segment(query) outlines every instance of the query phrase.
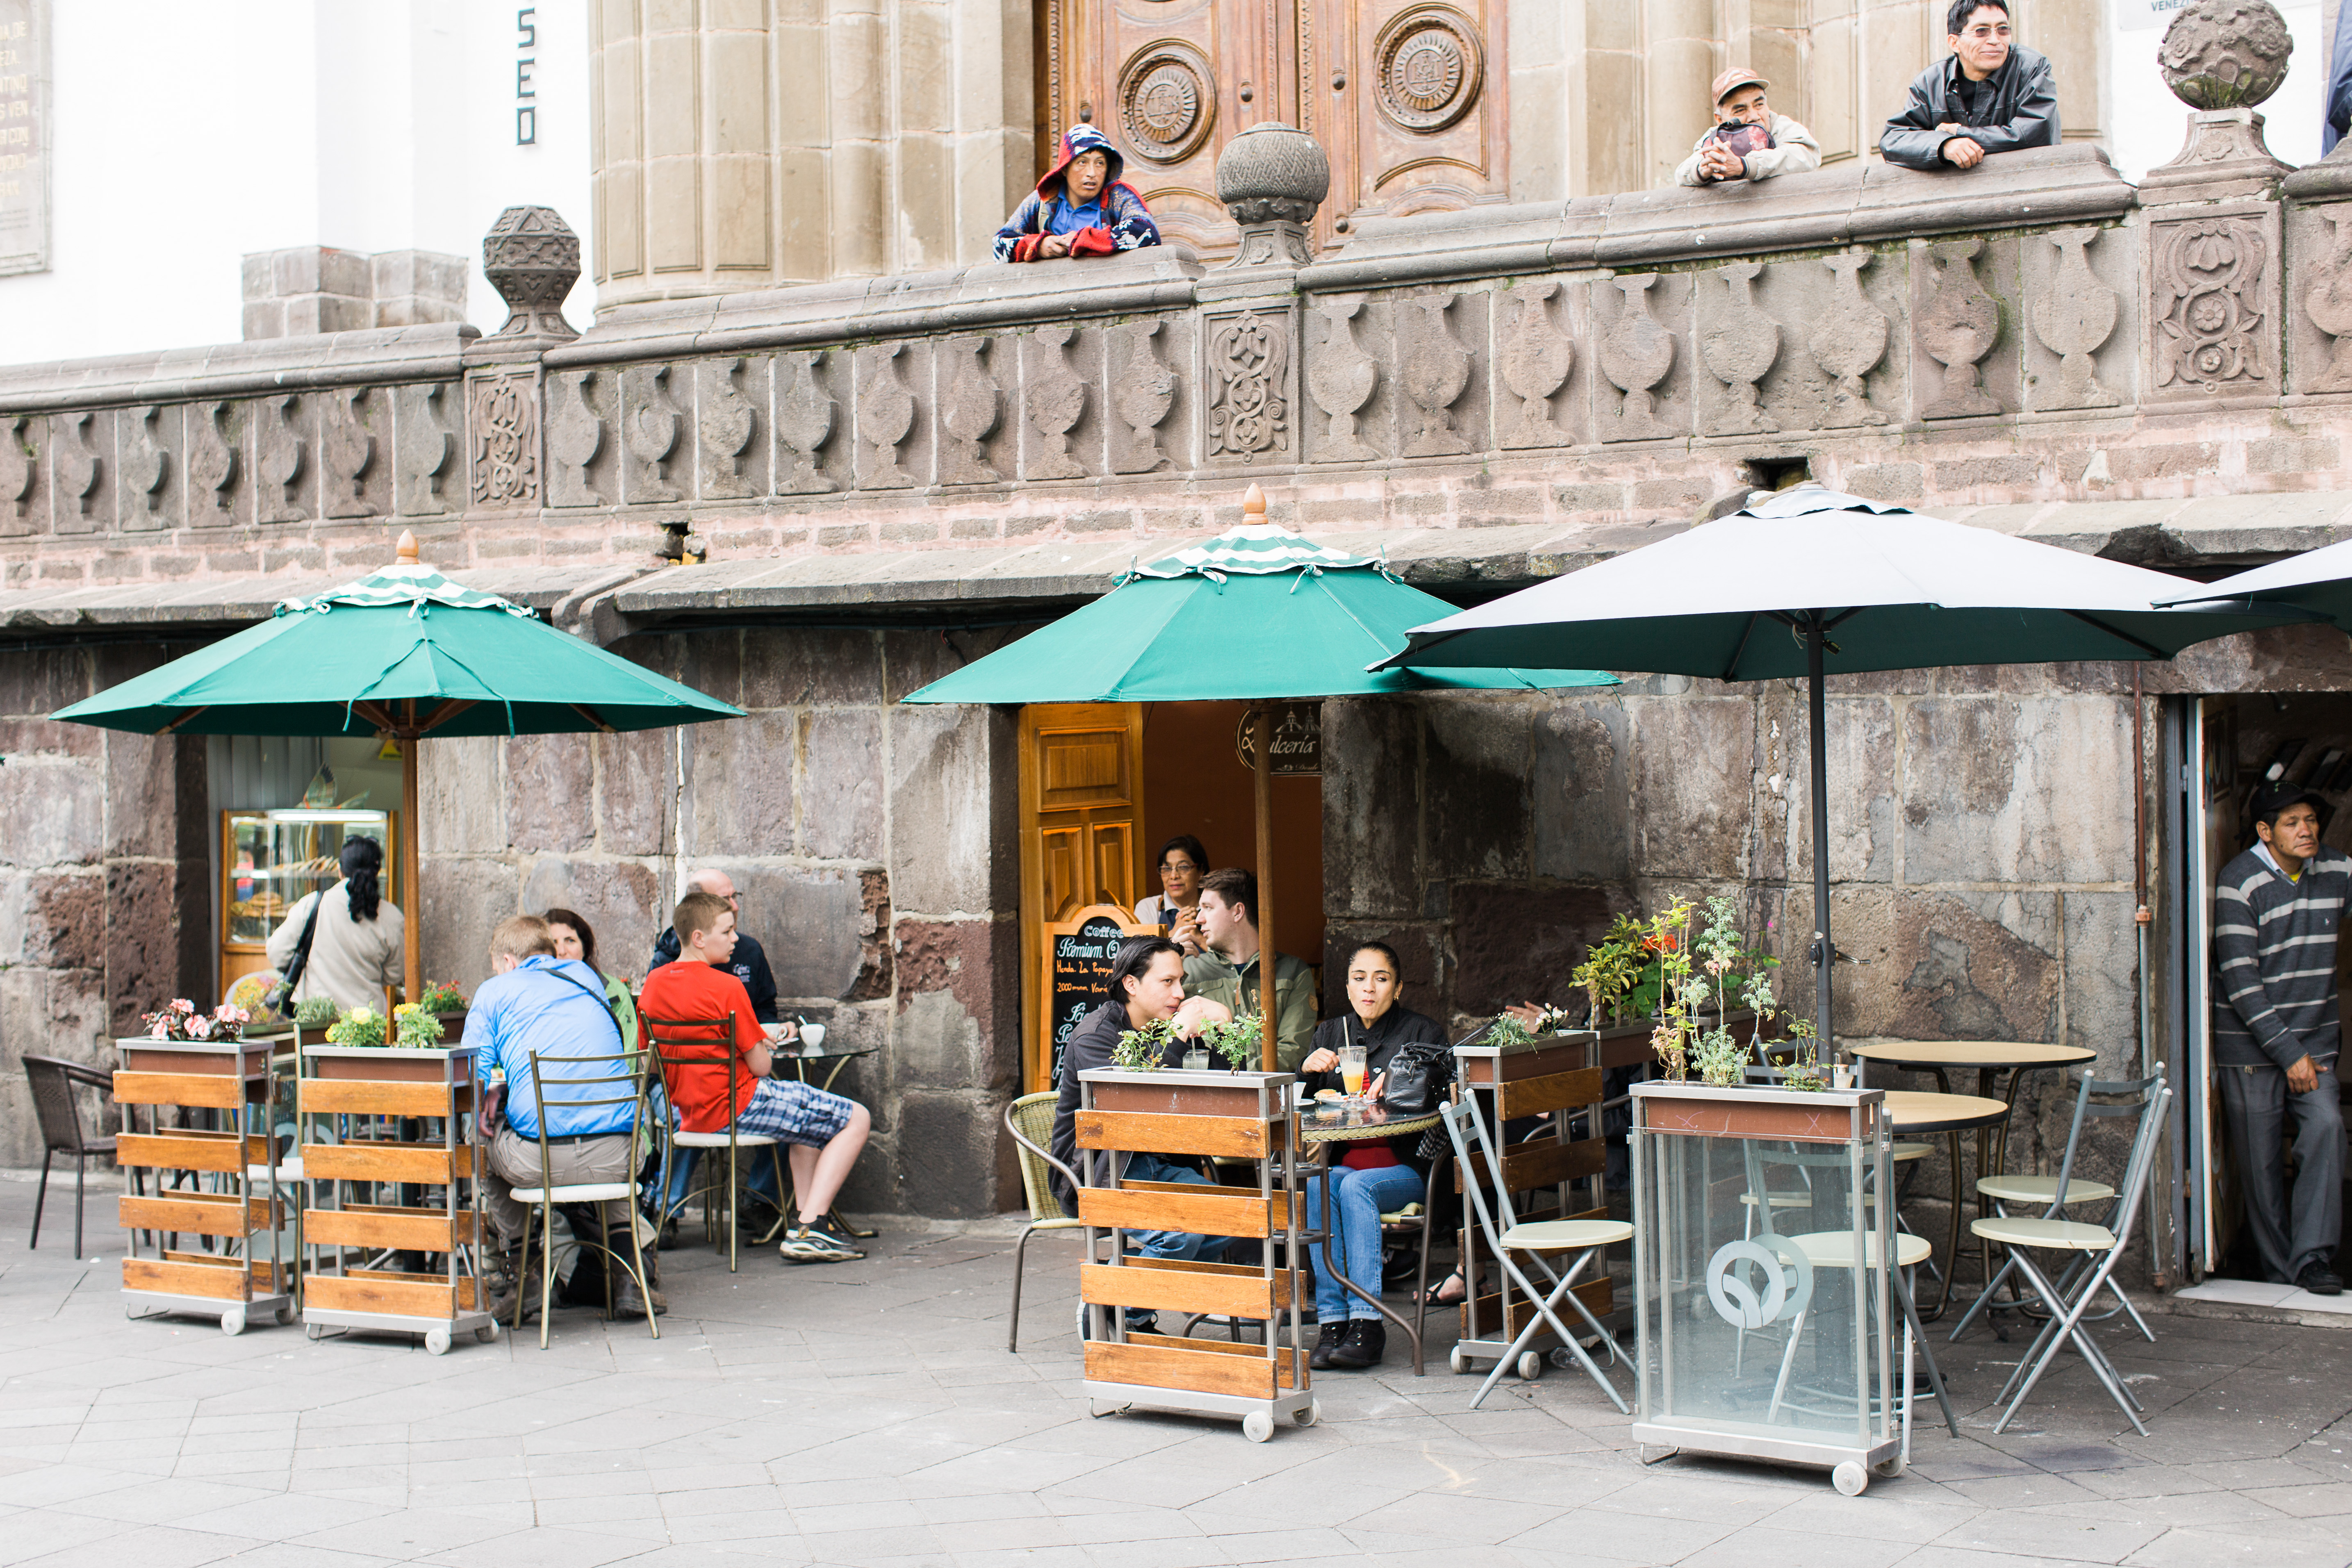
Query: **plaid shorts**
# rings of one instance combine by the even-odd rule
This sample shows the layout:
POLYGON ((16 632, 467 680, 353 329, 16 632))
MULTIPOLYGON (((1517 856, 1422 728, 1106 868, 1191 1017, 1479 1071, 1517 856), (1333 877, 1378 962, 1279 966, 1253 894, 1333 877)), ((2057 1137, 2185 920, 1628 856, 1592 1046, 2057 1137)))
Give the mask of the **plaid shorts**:
POLYGON ((786 1143, 821 1147, 845 1129, 856 1106, 849 1099, 795 1081, 769 1079, 758 1080, 752 1100, 737 1120, 740 1131, 772 1136, 786 1143))

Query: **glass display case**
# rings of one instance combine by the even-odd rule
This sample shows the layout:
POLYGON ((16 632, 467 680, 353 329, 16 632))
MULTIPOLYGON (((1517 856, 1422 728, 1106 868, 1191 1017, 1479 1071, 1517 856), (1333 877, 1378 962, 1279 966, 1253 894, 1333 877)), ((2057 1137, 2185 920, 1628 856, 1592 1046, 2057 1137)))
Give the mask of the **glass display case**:
POLYGON ((1643 1447, 1831 1467, 1842 1492, 1860 1492, 1871 1473, 1899 1474, 1901 1446, 1889 1336, 1891 1207, 1872 1201, 1888 1187, 1889 1131, 1881 1089, 1795 1091, 1670 1083, 1634 1085, 1632 1149, 1640 1405, 1633 1436, 1643 1447))
POLYGON ((221 984, 223 995, 240 975, 268 968, 265 942, 303 896, 332 886, 341 878, 340 855, 346 838, 359 835, 376 838, 383 848, 383 898, 397 905, 404 905, 404 890, 398 886, 397 814, 388 810, 298 807, 228 810, 222 812, 221 984))

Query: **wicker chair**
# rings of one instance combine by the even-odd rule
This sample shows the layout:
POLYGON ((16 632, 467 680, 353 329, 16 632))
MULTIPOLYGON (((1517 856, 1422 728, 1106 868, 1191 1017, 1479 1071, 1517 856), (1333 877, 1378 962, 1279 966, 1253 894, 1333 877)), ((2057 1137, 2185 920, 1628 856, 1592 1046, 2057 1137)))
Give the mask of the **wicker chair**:
POLYGON ((117 1149, 114 1136, 93 1136, 84 1131, 72 1090, 77 1084, 110 1093, 112 1079, 108 1074, 68 1060, 30 1055, 22 1058, 44 1140, 45 1153, 28 1248, 37 1247, 51 1162, 57 1153, 72 1154, 77 1162, 75 1234, 75 1258, 82 1257, 86 1162, 92 1155, 112 1156, 117 1149))
POLYGON ((1027 1240, 1037 1231, 1083 1228, 1085 1222, 1066 1212, 1050 1185, 1050 1171, 1058 1170, 1076 1185, 1077 1178, 1047 1152, 1058 1095, 1052 1090, 1018 1097, 1006 1110, 1005 1125, 1019 1147, 1021 1170, 1030 1220, 1016 1243, 1007 1351, 1017 1351, 1018 1319, 1027 1240))

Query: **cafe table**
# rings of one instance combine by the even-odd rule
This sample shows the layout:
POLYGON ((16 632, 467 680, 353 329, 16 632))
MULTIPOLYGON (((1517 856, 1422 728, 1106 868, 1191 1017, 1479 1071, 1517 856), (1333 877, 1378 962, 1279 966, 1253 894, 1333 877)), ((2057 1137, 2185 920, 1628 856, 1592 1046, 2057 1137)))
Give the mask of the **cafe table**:
MULTIPOLYGON (((1973 1123, 1978 1134, 1978 1173, 1980 1177, 2005 1170, 2008 1126, 2023 1078, 2030 1070, 2076 1066, 2095 1060, 2095 1052, 2083 1047, 2037 1042, 1974 1040, 1943 1041, 1867 1038, 1849 1042, 1844 1047, 1859 1060, 1901 1069, 1933 1073, 1941 1093, 1951 1095, 1953 1072, 1972 1070, 1976 1075, 1975 1098, 1994 1098, 2000 1073, 2010 1074, 2001 1114, 1995 1121, 1973 1123)), ((1959 1128, 1948 1129, 1954 1172, 1951 1237, 1947 1258, 1956 1266, 1963 1192, 1959 1128)), ((1941 1316, 1952 1285, 1948 1267, 1930 1321, 1941 1316)), ((1990 1243, 1981 1247, 1986 1279, 1990 1279, 1990 1243)), ((1978 1202, 1979 1218, 1990 1212, 1980 1194, 1978 1202)))
MULTIPOLYGON (((791 1049, 780 1045, 771 1053, 773 1066, 792 1065, 800 1082, 809 1083, 812 1065, 832 1063, 817 1088, 828 1093, 842 1069, 850 1060, 875 1055, 880 1047, 873 1046, 833 1048, 791 1049)), ((869 1240, 879 1235, 876 1229, 856 1227, 835 1209, 827 1215, 835 1226, 852 1237, 869 1240)))
MULTIPOLYGON (((1381 1141, 1423 1132, 1439 1124, 1442 1116, 1435 1110, 1417 1116, 1396 1113, 1381 1101, 1309 1100, 1301 1110, 1298 1138, 1302 1147, 1314 1150, 1322 1184, 1323 1239, 1311 1245, 1322 1247, 1326 1268, 1332 1268, 1331 1253, 1336 1247, 1344 1260, 1345 1246, 1341 1217, 1330 1193, 1330 1173, 1335 1150, 1350 1143, 1381 1141)), ((1419 1326, 1384 1304, 1377 1288, 1369 1290, 1336 1268, 1332 1270, 1348 1291, 1369 1304, 1406 1335, 1412 1346, 1414 1376, 1423 1376, 1423 1336, 1419 1326)), ((1423 1197, 1423 1245, 1424 1260, 1433 1213, 1434 1165, 1423 1197)))

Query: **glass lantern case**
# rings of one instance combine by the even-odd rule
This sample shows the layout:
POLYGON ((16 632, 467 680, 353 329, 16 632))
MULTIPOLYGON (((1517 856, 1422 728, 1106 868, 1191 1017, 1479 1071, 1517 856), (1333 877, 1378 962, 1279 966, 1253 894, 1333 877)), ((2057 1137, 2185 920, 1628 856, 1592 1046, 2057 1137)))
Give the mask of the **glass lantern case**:
POLYGON ((1890 1127, 1881 1089, 1797 1090, 1651 1082, 1634 1086, 1632 1136, 1639 1400, 1633 1438, 1645 1451, 1659 1447, 1831 1468, 1840 1491, 1859 1493, 1871 1475, 1900 1471, 1899 1399, 1888 1325, 1902 1326, 1886 1270, 1893 1206, 1874 1201, 1889 1185, 1890 1127))

